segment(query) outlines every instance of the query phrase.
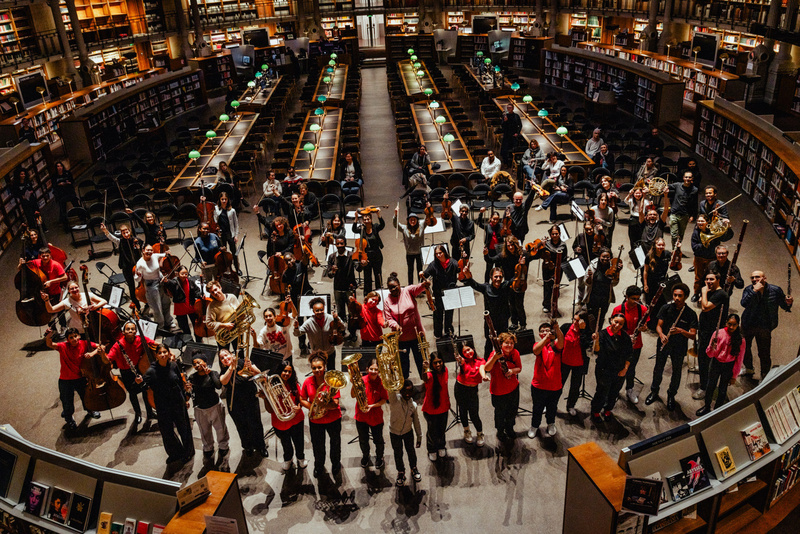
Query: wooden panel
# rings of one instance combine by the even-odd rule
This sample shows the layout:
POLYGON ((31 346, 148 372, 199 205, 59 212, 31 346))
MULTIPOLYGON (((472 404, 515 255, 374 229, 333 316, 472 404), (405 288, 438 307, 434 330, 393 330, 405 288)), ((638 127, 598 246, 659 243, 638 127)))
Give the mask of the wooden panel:
POLYGON ((738 506, 762 489, 766 487, 766 482, 759 479, 755 480, 755 481, 744 483, 738 486, 738 490, 732 493, 726 493, 722 496, 718 515, 722 516, 726 514, 731 510, 738 506))
POLYGON ((226 473, 211 471, 206 474, 211 494, 204 502, 183 514, 176 513, 163 532, 163 534, 200 534, 205 532, 205 516, 215 516, 220 505, 227 495, 238 486, 235 480, 237 475, 233 473, 226 473))
POLYGON ((294 152, 292 163, 298 175, 311 180, 327 181, 334 179, 336 170, 342 119, 342 110, 334 107, 325 107, 325 112, 320 123, 320 117, 315 116, 313 110, 308 112, 303 125, 302 133, 294 152), (303 150, 304 145, 310 142, 318 147, 309 154, 303 150), (309 129, 312 124, 319 124, 323 128, 316 134, 309 129))
POLYGON ((733 534, 754 521, 760 517, 761 513, 755 508, 747 503, 742 506, 728 516, 717 523, 715 531, 716 534, 733 534))
POLYGON ((280 84, 283 76, 279 76, 276 80, 271 80, 267 86, 263 88, 258 85, 252 90, 248 88, 241 96, 238 100, 240 103, 239 111, 250 111, 257 112, 268 103, 275 90, 280 84))
POLYGON ((422 65, 421 69, 424 73, 424 77, 417 78, 416 74, 416 69, 414 68, 411 59, 398 61, 400 76, 403 82, 407 96, 423 95, 425 89, 429 88, 433 90, 433 95, 438 94, 438 89, 433 81, 431 76, 424 61, 418 60, 422 65))
POLYGON ((570 455, 574 457, 579 466, 593 482, 596 487, 616 511, 621 510, 626 474, 596 443, 590 442, 569 449, 570 455))
POLYGON ((313 103, 318 103, 318 97, 324 95, 327 99, 325 103, 331 105, 336 102, 340 102, 345 99, 346 91, 346 85, 349 68, 347 64, 340 64, 334 67, 334 73, 327 73, 327 66, 322 69, 313 98, 313 103), (331 77, 331 83, 327 84, 322 81, 326 77, 331 77))
POLYGON ((456 171, 472 172, 477 170, 475 163, 448 110, 446 104, 441 103, 436 112, 428 107, 428 101, 424 101, 411 104, 412 112, 421 143, 425 144, 432 164, 437 162, 441 167, 436 171, 431 171, 437 173, 456 171), (448 148, 442 137, 448 133, 452 134, 455 138, 448 148), (435 117, 444 116, 446 121, 440 125, 435 122, 435 117))
MULTIPOLYGON (((479 76, 477 70, 469 64, 465 65, 467 70, 472 76, 478 84, 485 91, 495 93, 499 92, 504 94, 510 91, 511 82, 507 78, 503 77, 503 82, 501 86, 495 86, 493 81, 488 81, 479 76)), ((494 64, 490 64, 489 68, 494 70, 494 64)))

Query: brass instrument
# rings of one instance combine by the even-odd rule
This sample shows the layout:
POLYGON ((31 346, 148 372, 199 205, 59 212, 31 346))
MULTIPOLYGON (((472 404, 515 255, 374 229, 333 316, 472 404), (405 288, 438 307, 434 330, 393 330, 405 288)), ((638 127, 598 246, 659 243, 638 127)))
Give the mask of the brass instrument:
POLYGON ((368 410, 368 402, 366 389, 358 362, 362 357, 361 353, 357 353, 346 356, 342 360, 342 365, 346 366, 348 370, 353 394, 361 411, 366 413, 368 410))
POLYGON ((381 336, 383 341, 376 348, 376 356, 378 364, 379 373, 384 387, 391 392, 399 391, 402 387, 405 380, 403 374, 399 350, 399 340, 402 330, 398 329, 397 331, 388 333, 381 336))
POLYGON ((244 335, 249 335, 251 329, 251 325, 255 323, 256 319, 255 315, 252 310, 255 308, 260 308, 260 306, 252 296, 246 292, 243 292, 241 302, 230 316, 221 321, 227 323, 231 322, 235 325, 233 329, 219 328, 215 333, 216 342, 220 345, 227 345, 236 339, 244 335))
POLYGON ((268 372, 266 371, 251 377, 257 388, 263 393, 270 405, 275 416, 281 421, 285 422, 291 420, 295 415, 297 406, 294 401, 289 391, 280 376, 275 374, 268 376, 268 372))
POLYGON ((700 238, 703 246, 707 248, 711 245, 712 241, 725 235, 728 231, 730 227, 730 223, 729 222, 718 217, 714 212, 714 216, 708 225, 707 232, 700 232, 700 238))
POLYGON ((424 332, 420 332, 415 328, 416 335, 418 342, 419 347, 422 354, 423 363, 427 364, 429 361, 429 351, 430 345, 427 341, 424 332))
POLYGON ((314 398, 309 411, 309 419, 314 420, 322 418, 329 410, 328 404, 330 403, 337 391, 347 385, 347 379, 341 371, 335 370, 328 370, 324 376, 324 381, 327 388, 323 386, 318 390, 314 398))
POLYGON ((668 185, 667 181, 664 177, 654 176, 647 185, 647 189, 651 196, 656 197, 662 196, 668 185))
POLYGON ((634 185, 632 188, 633 189, 642 188, 642 189, 646 188, 645 180, 644 178, 640 178, 634 185))

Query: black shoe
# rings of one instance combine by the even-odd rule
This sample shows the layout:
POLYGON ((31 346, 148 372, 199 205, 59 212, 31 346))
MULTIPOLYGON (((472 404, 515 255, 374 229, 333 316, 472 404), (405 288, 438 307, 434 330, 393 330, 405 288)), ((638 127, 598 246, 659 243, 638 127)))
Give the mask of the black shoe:
POLYGON ((696 412, 696 416, 700 417, 712 411, 709 407, 704 405, 704 406, 697 410, 696 412))
POLYGON ((218 457, 221 459, 228 455, 229 453, 229 449, 219 449, 218 454, 219 452, 218 457))
POLYGON ((694 266, 691 266, 688 268, 688 272, 693 272, 695 271, 695 267, 694 266))
POLYGON ((98 419, 101 418, 101 413, 96 411, 89 411, 88 414, 88 416, 94 419, 98 419))
POLYGON ((676 407, 676 405, 675 398, 672 396, 668 396, 668 399, 666 405, 668 411, 674 411, 676 407))
POLYGON ((135 416, 134 420, 134 424, 138 426, 139 425, 142 423, 142 417, 141 413, 137 413, 135 416))
POLYGON ((375 463, 375 469, 377 470, 381 470, 385 467, 385 463, 383 459, 384 458, 378 457, 375 463))
POLYGON ((369 467, 370 461, 369 457, 364 457, 363 459, 362 457, 360 464, 363 469, 367 469, 369 467))
POLYGON ((214 451, 212 450, 210 451, 204 451, 203 454, 203 462, 206 463, 212 463, 214 458, 214 451))
POLYGON ((66 426, 68 430, 77 430, 78 426, 74 419, 69 419, 67 420, 66 421, 66 426))
POLYGON ((600 413, 594 413, 591 415, 591 419, 594 423, 598 424, 603 422, 603 418, 602 418, 600 413))
POLYGON ((519 328, 520 327, 516 324, 513 324, 508 327, 509 332, 510 331, 513 332, 518 330, 519 328))
POLYGON ((695 293, 691 298, 691 302, 695 303, 699 301, 700 297, 700 295, 699 293, 695 293))
POLYGON ((496 435, 497 435, 498 442, 499 441, 505 441, 508 439, 505 432, 506 431, 498 430, 496 435))
POLYGON ((645 401, 645 405, 651 405, 655 402, 660 400, 659 396, 656 392, 651 392, 647 397, 645 401))
POLYGON ((323 472, 323 469, 321 468, 315 467, 313 471, 313 476, 316 478, 320 478, 323 472))
POLYGON ((257 451, 263 458, 267 458, 270 456, 266 447, 263 448, 262 448, 257 451))
POLYGON ((157 417, 157 413, 154 411, 156 410, 150 410, 146 412, 146 419, 149 420, 155 420, 157 417))
POLYGON ((337 465, 332 467, 331 472, 333 476, 338 476, 341 472, 342 468, 341 464, 337 464, 337 465))
POLYGON ((241 204, 245 207, 249 207, 250 205, 248 201, 244 198, 241 199, 241 204))
POLYGON ((255 455, 255 449, 249 448, 247 448, 243 450, 243 454, 246 456, 252 456, 254 453, 255 455))

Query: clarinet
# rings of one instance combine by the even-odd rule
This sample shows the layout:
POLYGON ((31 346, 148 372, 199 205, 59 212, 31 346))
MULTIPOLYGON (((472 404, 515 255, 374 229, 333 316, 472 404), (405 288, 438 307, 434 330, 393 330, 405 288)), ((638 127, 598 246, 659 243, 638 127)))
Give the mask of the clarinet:
MULTIPOLYGON (((746 218, 744 221, 743 219, 743 224, 738 243, 729 267, 727 272, 727 276, 732 276, 732 273, 736 265, 738 258, 742 245, 743 239, 749 222, 746 218)), ((729 296, 730 296, 731 291, 733 284, 726 281, 724 285, 724 289, 729 296)))
POLYGON ((504 356, 502 356, 502 349, 500 344, 489 312, 485 310, 484 316, 489 332, 489 337, 496 353, 501 355, 498 360, 498 362, 504 374, 509 372, 509 370, 507 362, 504 356))
POLYGON ((660 297, 663 291, 666 287, 666 283, 661 282, 658 289, 656 293, 651 300, 647 313, 645 313, 637 324, 632 334, 630 335, 632 343, 634 343, 639 331, 649 318, 651 312, 653 307, 660 297))

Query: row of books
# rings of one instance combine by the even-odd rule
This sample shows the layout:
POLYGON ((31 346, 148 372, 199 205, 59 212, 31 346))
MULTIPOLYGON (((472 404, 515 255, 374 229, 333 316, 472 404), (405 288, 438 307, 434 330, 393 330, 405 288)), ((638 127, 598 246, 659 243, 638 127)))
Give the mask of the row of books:
POLYGON ((24 495, 24 511, 28 513, 63 525, 83 533, 86 529, 92 501, 90 497, 68 491, 57 487, 53 487, 31 480, 24 495))
POLYGON ((798 466, 798 460, 800 457, 800 442, 782 455, 780 462, 780 473, 775 482, 771 501, 773 501, 779 498, 797 483, 800 473, 800 466, 798 466))
POLYGON ((783 443, 797 432, 800 428, 800 392, 797 388, 793 388, 790 392, 773 404, 765 409, 765 413, 775 438, 778 443, 783 443))

